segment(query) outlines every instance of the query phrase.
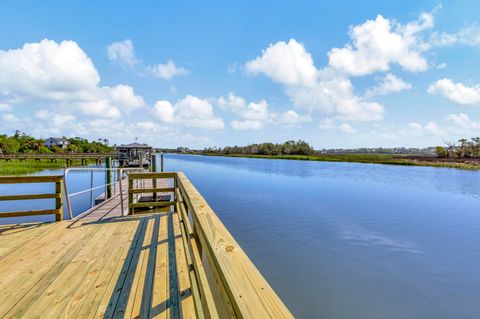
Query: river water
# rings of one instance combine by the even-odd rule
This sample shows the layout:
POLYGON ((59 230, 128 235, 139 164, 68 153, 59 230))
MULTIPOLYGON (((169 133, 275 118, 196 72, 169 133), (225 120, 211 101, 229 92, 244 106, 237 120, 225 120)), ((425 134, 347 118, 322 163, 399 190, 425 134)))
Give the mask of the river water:
MULTIPOLYGON (((296 317, 301 318, 364 319, 440 319, 446 318, 480 319, 480 172, 439 168, 340 163, 212 157, 166 154, 165 159, 165 171, 184 171, 296 317)), ((0 195, 12 194, 53 192, 53 185, 0 185, 0 195)), ((0 202, 0 211, 49 208, 53 208, 53 200, 37 200, 32 208, 33 202, 0 202)), ((90 187, 90 172, 72 172, 68 179, 70 194, 90 187)), ((89 208, 89 193, 71 198, 74 216, 89 208)), ((45 220, 54 218, 38 216, 29 218, 1 219, 1 223, 45 220)), ((96 172, 94 185, 104 185, 104 173, 96 172)), ((62 174, 62 171, 46 171, 39 174, 62 174)), ((101 189, 94 192, 95 197, 102 193, 101 189)))
POLYGON ((185 172, 296 317, 305 318, 405 319, 480 318, 480 172, 438 168, 342 163, 211 157, 186 155, 165 155, 165 170, 185 172))

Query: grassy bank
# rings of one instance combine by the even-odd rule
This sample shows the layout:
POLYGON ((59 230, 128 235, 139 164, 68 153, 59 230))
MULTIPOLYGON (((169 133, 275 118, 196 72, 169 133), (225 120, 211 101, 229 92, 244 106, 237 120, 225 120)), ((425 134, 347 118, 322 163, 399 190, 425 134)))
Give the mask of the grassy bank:
MULTIPOLYGON (((60 160, 57 162, 51 162, 48 160, 39 161, 31 160, 22 161, 16 160, 9 161, 1 160, 0 163, 0 176, 13 175, 25 175, 35 173, 43 170, 52 169, 60 169, 65 167, 65 161, 60 160)), ((73 165, 79 165, 81 161, 73 161, 73 165)))
POLYGON ((474 170, 480 170, 480 164, 460 161, 442 161, 433 157, 429 157, 415 158, 407 156, 392 155, 386 154, 326 154, 303 156, 305 155, 244 155, 232 154, 226 155, 222 154, 200 153, 200 155, 211 156, 236 157, 251 158, 277 159, 294 160, 320 161, 337 162, 349 162, 360 163, 381 164, 396 165, 419 166, 424 166, 441 167, 474 170))

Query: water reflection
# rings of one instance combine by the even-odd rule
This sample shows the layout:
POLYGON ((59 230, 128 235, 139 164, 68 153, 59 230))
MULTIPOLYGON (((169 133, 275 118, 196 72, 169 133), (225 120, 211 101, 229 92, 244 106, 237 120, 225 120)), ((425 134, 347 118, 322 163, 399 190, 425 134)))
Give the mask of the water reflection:
POLYGON ((209 157, 182 155, 165 155, 165 170, 183 170, 196 186, 267 279, 298 318, 477 318, 480 313, 480 214, 480 172, 438 168, 359 164, 209 157))

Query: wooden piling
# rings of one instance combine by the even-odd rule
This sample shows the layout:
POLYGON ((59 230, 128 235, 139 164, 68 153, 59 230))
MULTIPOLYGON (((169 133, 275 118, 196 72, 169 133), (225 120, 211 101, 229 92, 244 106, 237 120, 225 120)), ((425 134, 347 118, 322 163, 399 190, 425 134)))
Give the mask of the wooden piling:
POLYGON ((112 164, 112 158, 110 157, 106 157, 105 159, 106 175, 106 199, 111 198, 112 194, 112 189, 110 184, 112 181, 112 170, 111 172, 112 164))

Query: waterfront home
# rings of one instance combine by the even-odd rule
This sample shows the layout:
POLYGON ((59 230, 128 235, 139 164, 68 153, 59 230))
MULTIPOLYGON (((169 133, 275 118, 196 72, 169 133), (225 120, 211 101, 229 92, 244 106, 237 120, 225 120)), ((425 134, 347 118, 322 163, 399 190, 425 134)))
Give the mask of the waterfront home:
POLYGON ((45 146, 49 148, 56 147, 64 149, 68 147, 69 141, 65 138, 61 138, 49 137, 44 143, 45 146))

